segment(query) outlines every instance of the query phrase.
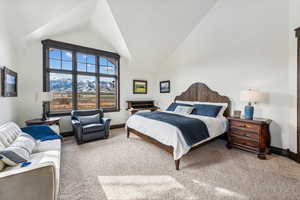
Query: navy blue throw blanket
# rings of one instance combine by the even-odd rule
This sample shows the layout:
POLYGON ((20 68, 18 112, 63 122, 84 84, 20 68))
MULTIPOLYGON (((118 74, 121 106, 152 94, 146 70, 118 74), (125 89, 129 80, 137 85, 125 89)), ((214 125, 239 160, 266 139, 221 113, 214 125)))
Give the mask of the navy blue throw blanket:
POLYGON ((62 139, 62 136, 59 135, 50 128, 49 126, 45 125, 31 125, 33 126, 28 126, 20 129, 22 130, 22 131, 32 136, 34 139, 43 141, 50 140, 58 139, 62 139))
POLYGON ((144 117, 147 118, 164 122, 172 125, 178 128, 181 132, 187 144, 190 146, 199 142, 209 137, 209 135, 208 130, 206 125, 202 120, 188 117, 176 114, 164 112, 160 112, 157 111, 153 112, 138 113, 136 114, 144 117))

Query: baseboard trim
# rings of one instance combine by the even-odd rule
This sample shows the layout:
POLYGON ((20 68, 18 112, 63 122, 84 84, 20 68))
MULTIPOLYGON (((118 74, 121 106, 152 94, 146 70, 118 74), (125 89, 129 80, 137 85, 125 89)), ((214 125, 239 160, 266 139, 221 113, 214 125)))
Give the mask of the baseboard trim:
POLYGON ((300 163, 300 155, 290 151, 289 149, 284 149, 272 146, 271 145, 271 149, 272 153, 273 153, 289 158, 297 162, 298 163, 300 163))
POLYGON ((110 126, 110 129, 114 129, 123 128, 125 127, 125 123, 121 123, 123 124, 115 124, 110 126))

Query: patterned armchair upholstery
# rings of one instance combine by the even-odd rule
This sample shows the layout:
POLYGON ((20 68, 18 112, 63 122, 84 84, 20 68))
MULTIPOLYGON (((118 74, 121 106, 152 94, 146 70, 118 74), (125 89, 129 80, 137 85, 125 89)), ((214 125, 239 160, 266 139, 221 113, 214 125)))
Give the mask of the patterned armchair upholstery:
POLYGON ((111 119, 103 117, 103 111, 102 109, 98 109, 96 110, 73 110, 71 113, 72 122, 74 134, 78 144, 80 144, 93 140, 108 138, 109 134, 110 125, 111 119))

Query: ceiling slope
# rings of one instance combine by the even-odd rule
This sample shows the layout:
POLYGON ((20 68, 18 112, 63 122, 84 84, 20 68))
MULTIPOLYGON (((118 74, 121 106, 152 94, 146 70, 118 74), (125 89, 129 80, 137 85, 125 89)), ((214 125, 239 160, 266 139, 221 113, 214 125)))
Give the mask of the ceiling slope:
POLYGON ((132 65, 136 65, 136 67, 141 67, 152 68, 154 71, 157 70, 158 64, 174 51, 178 45, 182 42, 213 6, 217 0, 150 0, 108 0, 109 5, 129 48, 132 56, 132 65))
POLYGON ((94 0, 85 0, 80 3, 76 4, 76 6, 75 7, 64 12, 52 19, 26 36, 25 39, 26 41, 30 41, 42 39, 60 33, 62 33, 69 30, 87 23, 90 19, 90 13, 93 13, 95 9, 95 5, 96 1, 94 0))
POLYGON ((98 4, 97 4, 95 12, 91 15, 90 23, 93 30, 94 30, 104 39, 113 46, 118 53, 129 60, 131 60, 131 55, 122 34, 121 33, 109 6, 106 0, 98 0, 98 4))
POLYGON ((20 41, 26 43, 33 41, 38 41, 65 33, 71 30, 80 30, 80 26, 98 35, 99 39, 107 42, 123 57, 127 58, 130 62, 131 67, 149 71, 157 71, 160 65, 187 37, 197 25, 215 4, 218 0, 125 0, 46 0, 42 1, 38 0, 28 0, 24 1, 12 0, 8 1, 0 0, 0 5, 4 7, 5 12, 0 14, 7 20, 7 27, 14 41, 18 46, 20 41))

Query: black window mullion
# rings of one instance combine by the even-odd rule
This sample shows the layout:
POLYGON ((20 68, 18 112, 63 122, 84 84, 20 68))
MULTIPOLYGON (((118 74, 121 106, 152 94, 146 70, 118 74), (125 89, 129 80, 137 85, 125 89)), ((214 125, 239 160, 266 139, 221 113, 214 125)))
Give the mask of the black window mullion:
POLYGON ((95 56, 96 56, 95 60, 96 58, 96 106, 99 110, 100 108, 100 84, 99 86, 100 82, 99 69, 100 64, 99 66, 99 58, 96 54, 95 56))
POLYGON ((53 69, 49 69, 48 67, 47 71, 48 73, 52 73, 50 72, 55 73, 70 74, 74 73, 73 72, 69 70, 65 70, 53 69))
POLYGON ((73 74, 72 87, 73 90, 72 95, 72 102, 73 106, 72 106, 74 110, 77 110, 77 65, 76 52, 74 51, 72 51, 72 76, 73 74))
POLYGON ((93 76, 96 76, 98 74, 91 72, 87 72, 77 71, 76 73, 79 75, 93 76))

